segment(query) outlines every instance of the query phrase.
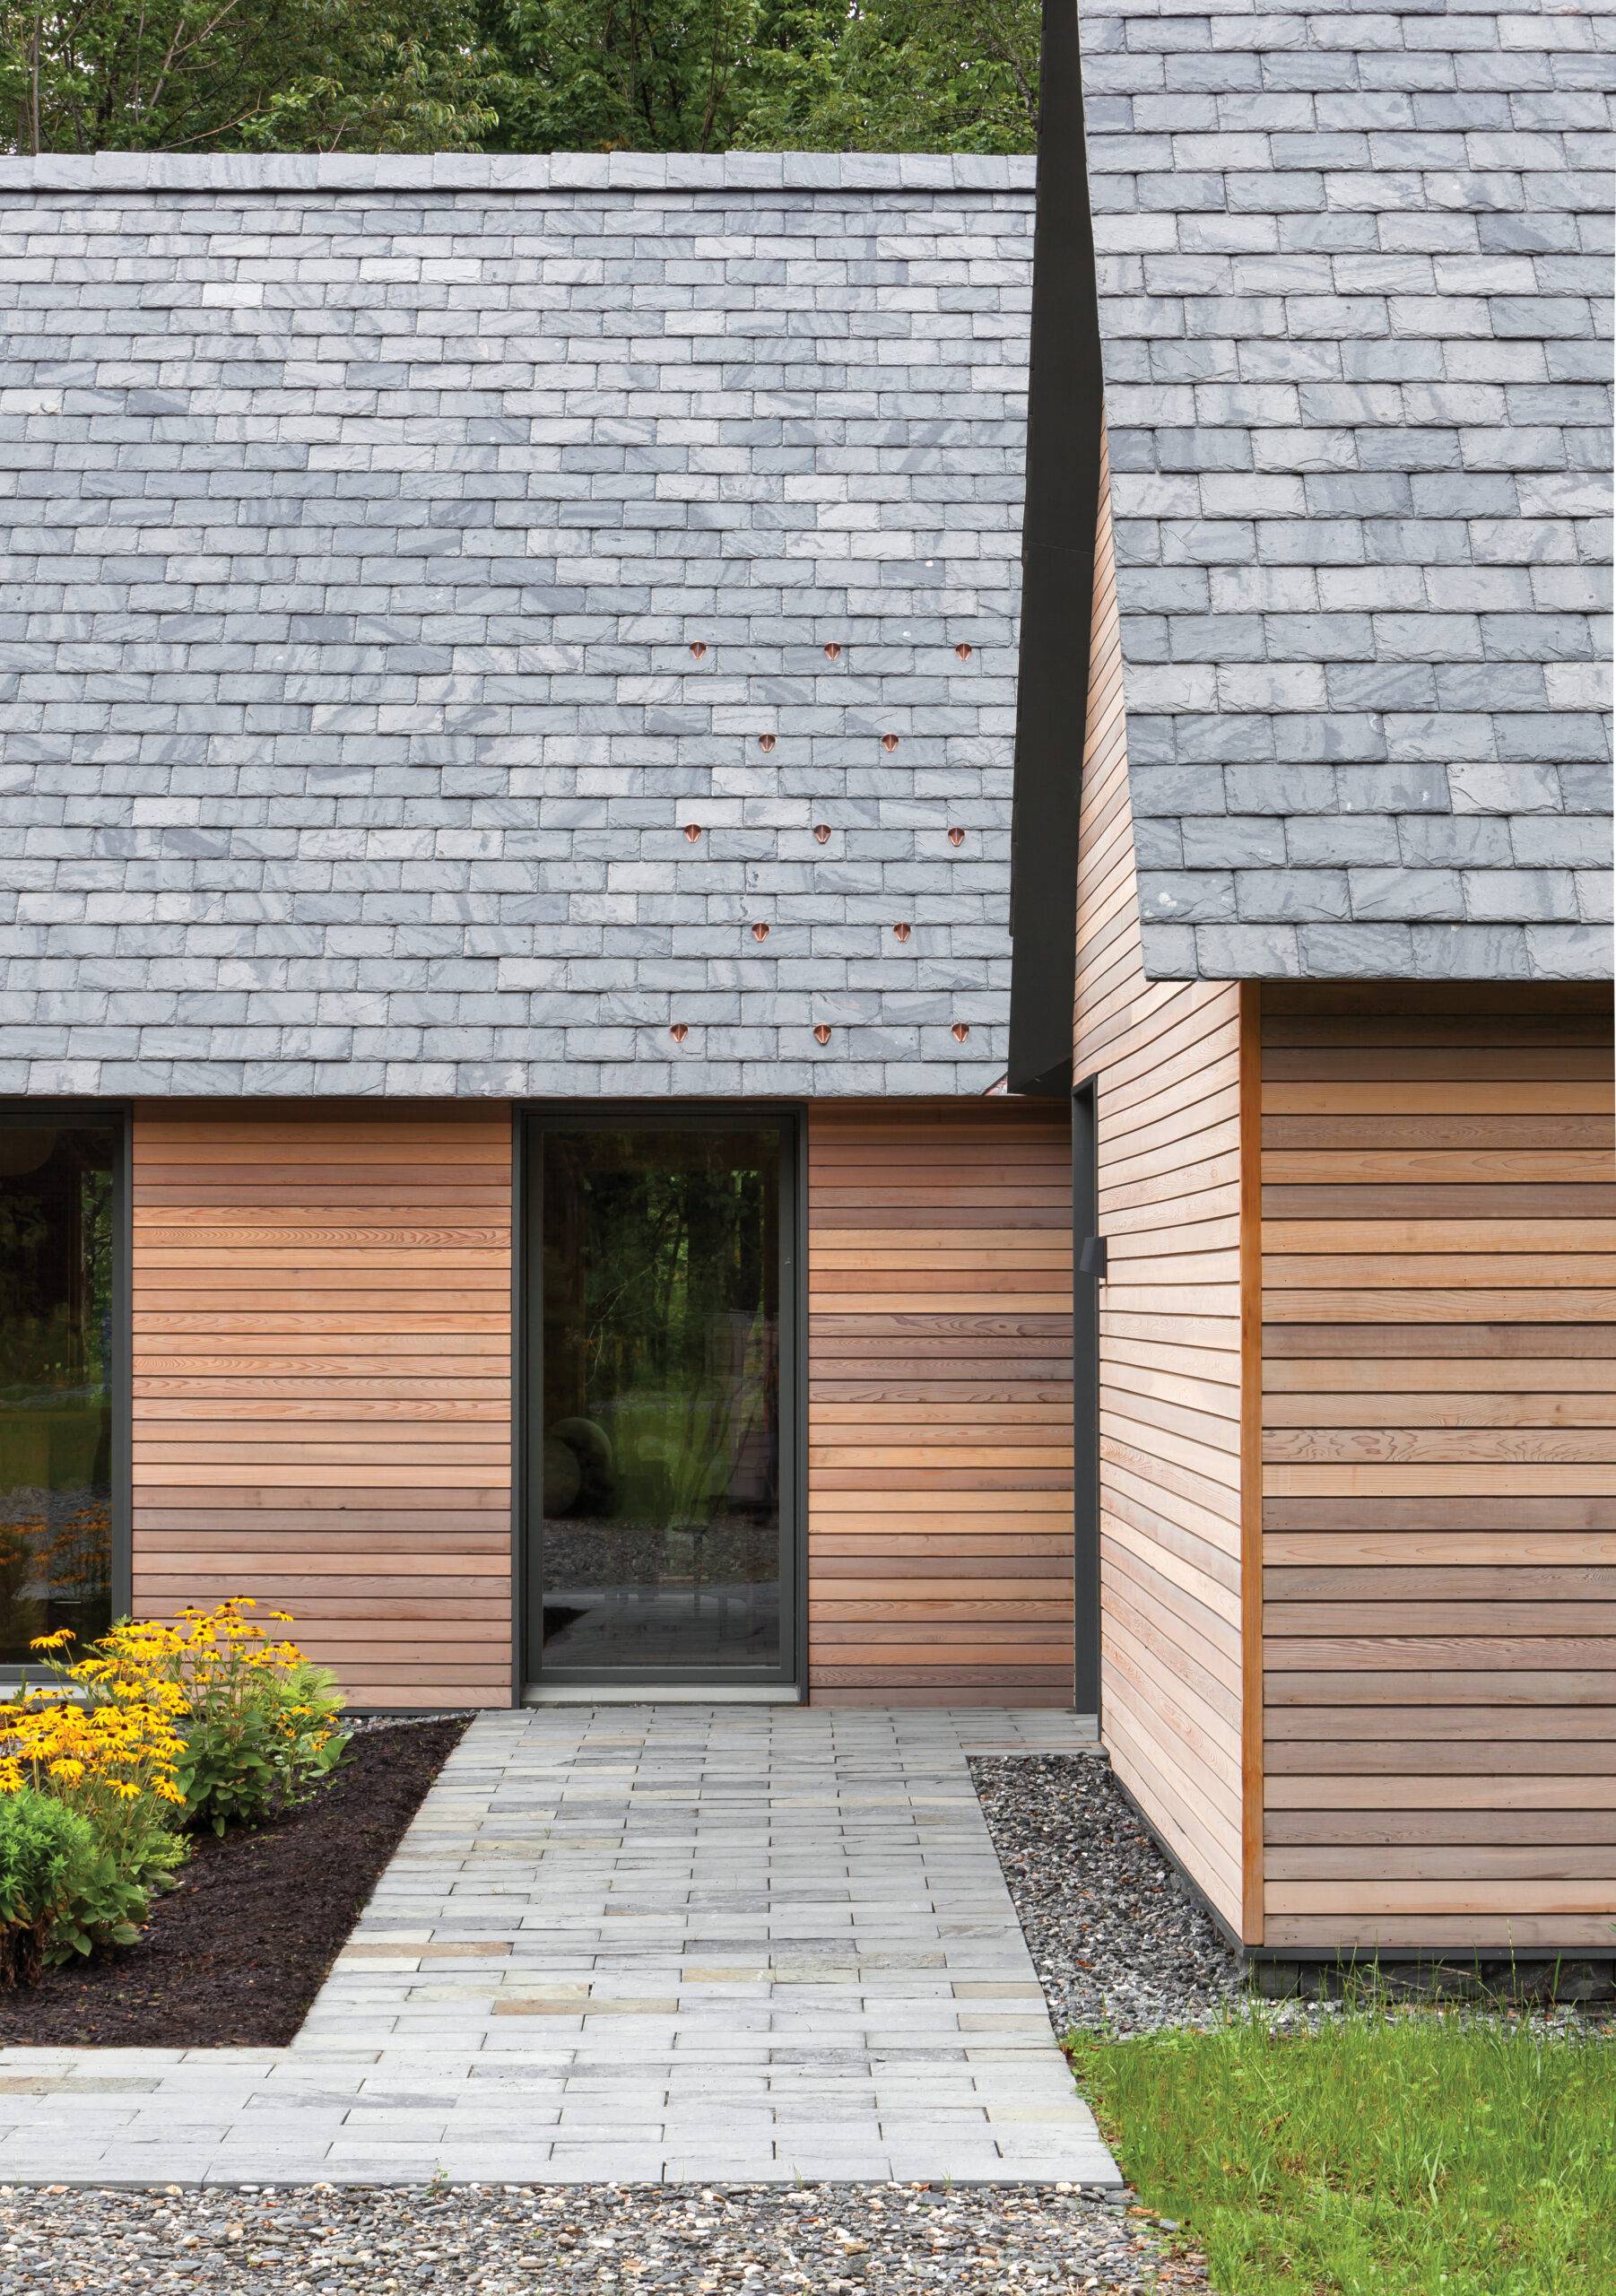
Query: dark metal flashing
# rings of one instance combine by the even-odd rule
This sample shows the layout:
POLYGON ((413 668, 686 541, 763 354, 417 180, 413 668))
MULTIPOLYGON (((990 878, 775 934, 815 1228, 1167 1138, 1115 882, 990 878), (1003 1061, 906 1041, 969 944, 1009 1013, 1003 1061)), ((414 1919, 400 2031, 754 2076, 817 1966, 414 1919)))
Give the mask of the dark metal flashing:
POLYGON ((1063 1096, 1069 1091, 1075 954, 1077 837, 1086 711, 1102 389, 1093 244, 1085 156, 1077 0, 1044 0, 1012 850, 1012 967, 1009 1090, 1021 1095, 1063 1096))

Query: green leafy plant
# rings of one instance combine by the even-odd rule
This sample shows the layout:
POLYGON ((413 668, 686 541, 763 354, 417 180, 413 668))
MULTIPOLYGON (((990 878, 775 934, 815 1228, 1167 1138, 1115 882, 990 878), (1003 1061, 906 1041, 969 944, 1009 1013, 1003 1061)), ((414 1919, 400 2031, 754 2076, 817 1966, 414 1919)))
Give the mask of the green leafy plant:
MULTIPOLYGON (((157 1874, 143 1883, 121 1866, 117 1851, 100 1839, 92 1823, 91 1853, 74 1876, 74 1885, 53 1919, 45 1957, 48 1965, 56 1966, 108 1944, 126 1945, 135 1942, 148 1913, 157 1874)), ((183 1845, 175 1844, 169 1867, 160 1875, 166 1883, 172 1866, 184 1859, 183 1845)))
POLYGON ((27 1787, 0 1799, 0 1988, 36 1982, 41 1972, 58 1918, 72 1901, 98 1852, 89 1821, 39 1790, 27 1787))
POLYGON ((149 1906, 149 1891, 121 1871, 117 1857, 99 1837, 91 1818, 47 1792, 28 1786, 0 1798, 0 1989, 37 1982, 44 1969, 108 1943, 133 1942, 149 1906))
POLYGON ((316 1665, 291 1643, 268 1643, 239 1616, 245 1605, 226 1604, 217 1612, 194 1619, 178 1665, 189 1704, 178 1775, 188 1824, 222 1833, 231 1824, 265 1822, 309 1797, 342 1759, 352 1736, 338 1723, 343 1700, 330 1669, 316 1665))

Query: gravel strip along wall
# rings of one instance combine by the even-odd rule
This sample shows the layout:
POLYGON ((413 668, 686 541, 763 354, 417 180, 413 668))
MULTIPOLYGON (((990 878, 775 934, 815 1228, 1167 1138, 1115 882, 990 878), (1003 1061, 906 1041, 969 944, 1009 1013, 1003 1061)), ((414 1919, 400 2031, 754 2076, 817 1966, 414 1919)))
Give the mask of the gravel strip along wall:
POLYGON ((1011 1896, 1042 1986, 1056 2032, 1101 2026, 1119 2034, 1215 2021, 1240 1980, 1238 1960, 1133 1811, 1103 1762, 1092 1757, 1031 1756, 975 1759, 969 1763, 1011 1896))
POLYGON ((270 2289, 283 2296, 387 2296, 393 2291, 514 2296, 633 2288, 647 2296, 699 2296, 729 2287, 769 2296, 788 2290, 838 2296, 853 2292, 1038 2292, 1038 2296, 1142 2296, 1205 2288, 1199 2266, 1166 2257, 1116 2193, 1100 2199, 1075 2187, 712 2188, 589 2186, 539 2189, 463 2187, 443 2197, 423 2190, 221 2187, 197 2193, 0 2188, 0 2292, 91 2290, 102 2296, 205 2287, 211 2296, 270 2289))

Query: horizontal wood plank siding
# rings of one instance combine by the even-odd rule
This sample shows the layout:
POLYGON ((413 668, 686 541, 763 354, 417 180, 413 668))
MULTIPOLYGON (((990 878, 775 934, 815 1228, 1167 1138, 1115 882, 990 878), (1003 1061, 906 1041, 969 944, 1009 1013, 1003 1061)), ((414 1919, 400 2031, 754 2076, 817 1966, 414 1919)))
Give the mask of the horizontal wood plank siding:
POLYGON ((1263 1067, 1266 1941, 1274 1948, 1610 1949, 1616 1903, 1616 1180, 1608 990, 1473 988, 1266 992, 1263 1067))
POLYGON ((139 1105, 133 1124, 133 1518, 135 1605, 148 1614, 239 1593, 295 1613, 297 1639, 338 1672, 356 1703, 392 1707, 508 1704, 511 1686, 511 1125, 502 1105, 152 1103, 139 1105))
POLYGON ((1240 1014, 1236 984, 1149 982, 1142 972, 1108 489, 1102 482, 1080 837, 1074 1076, 1097 1076, 1099 1219, 1110 1257, 1099 1308, 1100 1556, 1103 1734, 1116 1773, 1218 1910, 1238 1929, 1246 1889, 1243 1825, 1240 1014))
POLYGON ((821 1703, 1070 1706, 1073 1691, 1073 1622, 1070 1126, 1065 1107, 991 1099, 965 1103, 815 1105, 809 1109, 809 1634, 811 1695, 821 1703))

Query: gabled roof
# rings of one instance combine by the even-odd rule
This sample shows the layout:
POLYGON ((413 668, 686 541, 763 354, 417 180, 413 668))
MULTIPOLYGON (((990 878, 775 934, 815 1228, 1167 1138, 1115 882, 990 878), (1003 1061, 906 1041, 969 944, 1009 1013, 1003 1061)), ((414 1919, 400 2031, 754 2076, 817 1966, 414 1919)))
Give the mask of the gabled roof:
POLYGON ((1616 18, 1556 5, 1321 5, 1283 15, 1239 1, 1081 0, 1087 143, 1098 264, 1133 802, 1148 969, 1159 976, 1525 977, 1606 973, 1611 966, 1608 571, 1610 91, 1616 83, 1616 18))
POLYGON ((1009 818, 1031 210, 1029 161, 734 154, 725 159, 65 159, 0 162, 0 290, 7 348, 0 403, 0 566, 6 587, 0 682, 0 1091, 78 1092, 900 1093, 986 1091, 1005 1067, 1009 818))

